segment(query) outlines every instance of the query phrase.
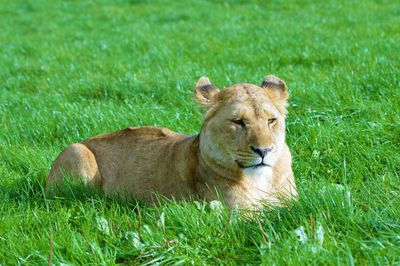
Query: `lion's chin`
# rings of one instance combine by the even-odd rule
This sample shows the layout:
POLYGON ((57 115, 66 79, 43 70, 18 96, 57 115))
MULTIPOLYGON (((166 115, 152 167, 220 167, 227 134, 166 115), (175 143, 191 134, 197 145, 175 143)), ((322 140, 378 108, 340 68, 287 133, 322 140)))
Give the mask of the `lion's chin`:
MULTIPOLYGON (((259 181, 263 183, 267 180, 265 180, 266 177, 270 177, 272 174, 272 168, 265 165, 261 166, 244 168, 243 171, 244 176, 250 177, 253 178, 261 178, 259 181)), ((259 186, 262 187, 266 187, 264 186, 259 186)), ((259 183, 257 186, 260 185, 259 183)))

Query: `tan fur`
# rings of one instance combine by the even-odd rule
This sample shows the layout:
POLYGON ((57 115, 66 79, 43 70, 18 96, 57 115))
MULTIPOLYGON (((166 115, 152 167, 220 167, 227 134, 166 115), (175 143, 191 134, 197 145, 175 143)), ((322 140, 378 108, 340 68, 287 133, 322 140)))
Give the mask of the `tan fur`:
POLYGON ((130 127, 124 130, 94 137, 80 143, 69 145, 54 162, 47 181, 47 190, 54 185, 62 186, 64 174, 83 179, 86 183, 101 187, 106 194, 117 194, 123 197, 130 195, 148 202, 155 202, 154 192, 169 198, 182 199, 204 199, 210 201, 222 196, 230 208, 252 207, 263 202, 276 205, 282 197, 293 198, 297 196, 295 182, 291 167, 291 155, 285 141, 285 121, 288 93, 284 82, 273 76, 267 76, 260 87, 250 84, 236 84, 220 92, 205 76, 199 80, 195 89, 195 97, 199 104, 207 109, 201 131, 197 136, 188 136, 176 133, 168 129, 148 126, 144 127, 130 127), (265 156, 259 151, 266 148, 270 149, 265 156))

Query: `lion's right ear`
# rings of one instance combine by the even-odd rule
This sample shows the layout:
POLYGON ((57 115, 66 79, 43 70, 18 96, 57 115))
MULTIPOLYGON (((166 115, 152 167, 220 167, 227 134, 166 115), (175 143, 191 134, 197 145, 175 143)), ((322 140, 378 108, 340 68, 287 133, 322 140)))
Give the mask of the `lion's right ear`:
POLYGON ((202 106, 206 108, 208 108, 212 105, 214 97, 219 91, 219 89, 213 85, 211 84, 210 80, 206 77, 201 77, 196 84, 195 90, 194 91, 194 95, 197 102, 202 106))
POLYGON ((287 111, 288 99, 289 95, 287 87, 284 81, 275 76, 271 75, 269 75, 264 78, 261 87, 265 89, 268 95, 271 99, 272 101, 278 109, 283 115, 287 115, 287 111))

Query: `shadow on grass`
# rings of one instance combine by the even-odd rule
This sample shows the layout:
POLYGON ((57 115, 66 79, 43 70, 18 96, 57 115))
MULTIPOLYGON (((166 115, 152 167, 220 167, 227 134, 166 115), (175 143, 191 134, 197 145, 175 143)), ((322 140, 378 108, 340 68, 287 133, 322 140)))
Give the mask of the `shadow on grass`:
POLYGON ((10 200, 8 201, 18 203, 19 206, 29 203, 33 203, 37 206, 45 207, 47 208, 57 201, 57 204, 66 207, 72 206, 77 203, 81 203, 94 201, 103 203, 104 204, 117 204, 134 208, 139 207, 144 208, 147 206, 145 203, 131 197, 122 200, 122 199, 116 196, 106 196, 101 189, 92 186, 88 186, 79 181, 69 179, 66 179, 62 187, 56 187, 52 188, 48 191, 45 191, 45 183, 37 179, 31 179, 26 177, 26 178, 15 179, 12 183, 4 184, 0 183, 0 198, 10 200))

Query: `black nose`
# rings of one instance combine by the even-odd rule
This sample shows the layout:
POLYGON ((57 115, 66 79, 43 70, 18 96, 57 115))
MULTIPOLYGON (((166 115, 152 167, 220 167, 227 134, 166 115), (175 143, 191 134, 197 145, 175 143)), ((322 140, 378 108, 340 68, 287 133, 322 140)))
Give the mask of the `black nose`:
POLYGON ((253 151, 258 154, 263 158, 267 155, 267 153, 271 151, 273 149, 271 148, 266 148, 262 149, 260 148, 256 148, 252 146, 251 147, 252 151, 253 151))

